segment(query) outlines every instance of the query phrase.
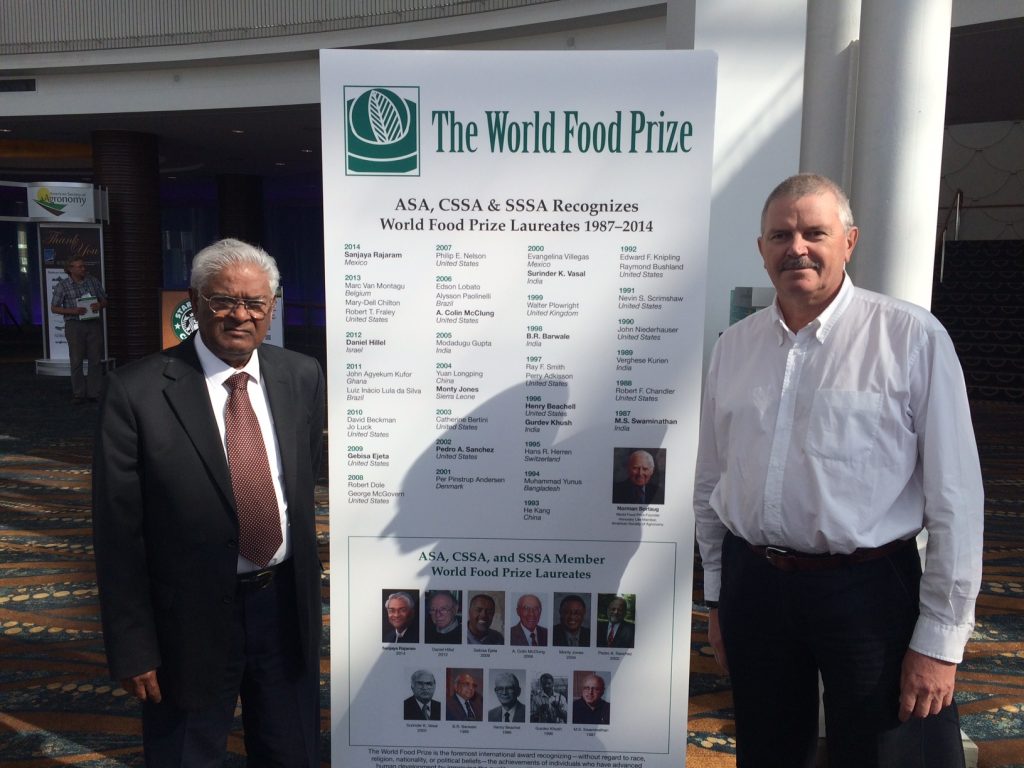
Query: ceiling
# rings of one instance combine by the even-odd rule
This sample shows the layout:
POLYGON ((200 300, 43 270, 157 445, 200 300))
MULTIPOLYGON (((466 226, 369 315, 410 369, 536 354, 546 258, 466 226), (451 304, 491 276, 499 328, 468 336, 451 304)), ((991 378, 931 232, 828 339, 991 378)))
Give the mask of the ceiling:
POLYGON ((159 171, 163 178, 183 178, 208 177, 219 174, 248 174, 271 177, 319 174, 321 169, 319 104, 297 106, 163 113, 125 113, 113 115, 91 115, 0 118, 0 177, 9 180, 36 179, 58 173, 63 181, 91 177, 91 136, 94 131, 113 130, 150 133, 159 136, 159 171))
POLYGON ((947 94, 946 125, 968 123, 1024 120, 1024 17, 983 24, 955 27, 951 34, 947 94))
MULTIPOLYGON (((166 113, 27 117, 0 117, 0 178, 10 180, 88 180, 91 176, 91 133, 98 130, 119 130, 152 133, 159 137, 160 170, 163 178, 194 178, 225 174, 250 174, 273 178, 278 177, 320 175, 321 168, 319 104, 297 106, 166 113)), ((951 37, 947 103, 947 124, 1024 119, 1024 19, 1009 20, 954 28, 951 37)))

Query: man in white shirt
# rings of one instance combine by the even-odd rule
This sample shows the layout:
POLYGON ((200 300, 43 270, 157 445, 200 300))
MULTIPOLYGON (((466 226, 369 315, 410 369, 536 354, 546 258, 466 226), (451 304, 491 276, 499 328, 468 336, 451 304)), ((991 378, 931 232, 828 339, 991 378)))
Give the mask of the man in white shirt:
POLYGON ((854 286, 844 271, 859 237, 845 193, 827 178, 806 174, 789 178, 772 192, 764 207, 758 246, 777 293, 776 303, 727 330, 716 345, 704 392, 694 502, 710 614, 709 638, 720 665, 731 675, 735 706, 738 766, 813 766, 817 739, 818 673, 824 681, 829 767, 964 765, 953 693, 957 665, 971 631, 981 572, 983 488, 963 376, 948 334, 928 311, 854 286), (923 576, 914 538, 923 528, 930 534, 923 576))

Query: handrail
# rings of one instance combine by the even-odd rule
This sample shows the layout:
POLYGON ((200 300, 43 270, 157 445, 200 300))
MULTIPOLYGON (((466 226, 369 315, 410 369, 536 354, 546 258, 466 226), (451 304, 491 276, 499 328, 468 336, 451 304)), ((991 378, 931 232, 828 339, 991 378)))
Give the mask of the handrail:
POLYGON ((943 281, 944 275, 946 234, 948 233, 950 222, 950 218, 955 214, 954 240, 959 238, 960 215, 964 197, 964 193, 962 189, 957 189, 951 206, 946 215, 942 225, 938 233, 936 247, 939 252, 938 281, 940 285, 943 281))

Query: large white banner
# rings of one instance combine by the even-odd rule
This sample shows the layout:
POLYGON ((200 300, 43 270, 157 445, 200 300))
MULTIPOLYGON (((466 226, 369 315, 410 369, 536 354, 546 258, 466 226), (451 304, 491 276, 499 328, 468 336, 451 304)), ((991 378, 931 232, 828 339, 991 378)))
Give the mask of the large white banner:
POLYGON ((679 766, 685 755, 693 541, 691 499, 699 404, 716 59, 704 52, 445 52, 321 51, 330 421, 332 763, 347 766, 679 766))

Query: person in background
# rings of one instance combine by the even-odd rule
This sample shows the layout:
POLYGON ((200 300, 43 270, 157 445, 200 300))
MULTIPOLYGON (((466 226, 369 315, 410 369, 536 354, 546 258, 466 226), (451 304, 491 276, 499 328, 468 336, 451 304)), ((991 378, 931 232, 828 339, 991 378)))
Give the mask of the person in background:
POLYGON ((603 698, 606 686, 603 678, 596 674, 590 674, 583 679, 580 691, 580 696, 573 702, 573 724, 610 725, 610 704, 603 698))
POLYGON ((559 614, 560 622, 553 627, 552 642, 553 646, 578 647, 590 647, 590 629, 587 617, 587 605, 579 595, 571 594, 563 597, 559 605, 559 614))
POLYGON ((400 591, 389 594, 384 605, 387 624, 384 629, 382 638, 384 642, 405 643, 417 643, 419 639, 416 605, 414 598, 408 592, 400 591))
POLYGON ((627 478, 613 484, 613 503, 620 504, 664 504, 664 491, 654 478, 656 467, 655 459, 647 450, 637 450, 630 454, 625 464, 627 478))
POLYGON ((567 723, 568 706, 566 698, 561 692, 555 690, 554 683, 554 677, 549 673, 543 673, 538 679, 536 687, 531 697, 531 722, 542 723, 567 723))
POLYGON ((480 592, 471 599, 468 612, 466 644, 483 645, 504 645, 504 638, 502 633, 490 627, 496 611, 496 605, 494 599, 489 595, 480 592))
POLYGON ((462 642, 461 623, 459 617, 459 604, 451 592, 443 591, 429 593, 428 603, 428 619, 425 629, 425 641, 434 644, 458 644, 462 642))
POLYGON ((597 639, 597 647, 624 648, 633 648, 635 640, 635 624, 626 620, 628 608, 626 600, 620 596, 615 596, 608 603, 606 609, 607 621, 598 620, 597 639))
POLYGON ((100 281, 88 273, 85 261, 82 257, 73 257, 66 265, 67 278, 61 279, 54 287, 51 311, 64 317, 64 330, 68 348, 73 403, 78 404, 97 401, 100 392, 103 376, 103 332, 102 313, 107 307, 107 296, 100 281), (83 370, 83 362, 89 363, 87 375, 83 370))
POLYGON ((480 721, 482 716, 482 698, 478 692, 479 684, 474 676, 468 672, 463 672, 456 677, 453 684, 454 691, 448 698, 446 705, 446 720, 453 721, 480 721))
POLYGON ((499 705, 488 711, 488 722, 512 722, 521 723, 526 721, 525 706, 519 699, 521 692, 521 686, 517 677, 511 673, 500 673, 495 677, 494 689, 499 705))
POLYGON ((440 702, 433 699, 436 686, 436 680, 433 674, 426 670, 417 670, 411 677, 411 689, 413 695, 403 701, 404 720, 424 720, 435 721, 440 720, 440 702))
POLYGON ((525 646, 546 646, 548 638, 548 629, 539 625, 542 613, 542 605, 540 600, 536 595, 529 594, 518 597, 516 611, 520 620, 510 631, 510 645, 525 646))

